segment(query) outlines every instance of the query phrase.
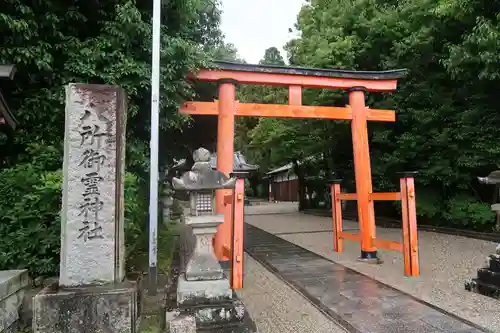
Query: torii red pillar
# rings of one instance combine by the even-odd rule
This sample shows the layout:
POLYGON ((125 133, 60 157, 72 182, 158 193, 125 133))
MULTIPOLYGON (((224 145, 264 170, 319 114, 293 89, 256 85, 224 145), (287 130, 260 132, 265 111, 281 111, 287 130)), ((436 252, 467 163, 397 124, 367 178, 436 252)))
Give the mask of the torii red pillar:
MULTIPOLYGON (((234 128, 236 105, 236 81, 231 79, 223 79, 218 81, 219 87, 218 112, 218 122, 217 157, 217 169, 222 172, 228 177, 233 170, 234 165, 234 128)), ((224 214, 225 218, 224 223, 219 226, 215 237, 214 248, 215 254, 219 259, 223 259, 224 246, 230 246, 232 227, 230 219, 232 215, 230 211, 225 211, 232 209, 231 205, 224 205, 224 196, 231 194, 231 190, 218 190, 216 194, 216 212, 224 214)))
POLYGON ((376 231, 374 213, 374 203, 370 196, 373 191, 372 186, 372 180, 367 125, 367 117, 368 109, 365 104, 365 93, 366 89, 363 87, 354 87, 348 90, 349 96, 349 104, 352 111, 352 117, 351 128, 352 134, 356 189, 358 205, 358 217, 361 237, 360 241, 361 249, 361 260, 377 260, 377 248, 373 246, 373 241, 376 237, 376 231))

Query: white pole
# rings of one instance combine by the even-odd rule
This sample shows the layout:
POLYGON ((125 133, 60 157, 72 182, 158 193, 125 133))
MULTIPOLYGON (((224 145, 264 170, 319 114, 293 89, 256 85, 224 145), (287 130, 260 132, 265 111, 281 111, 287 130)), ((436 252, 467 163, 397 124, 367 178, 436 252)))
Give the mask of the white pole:
POLYGON ((158 164, 159 142, 159 98, 160 64, 160 45, 161 23, 161 0, 153 0, 152 48, 151 99, 151 128, 150 151, 150 184, 149 221, 149 295, 156 295, 157 289, 157 238, 158 216, 158 185, 159 169, 158 164))

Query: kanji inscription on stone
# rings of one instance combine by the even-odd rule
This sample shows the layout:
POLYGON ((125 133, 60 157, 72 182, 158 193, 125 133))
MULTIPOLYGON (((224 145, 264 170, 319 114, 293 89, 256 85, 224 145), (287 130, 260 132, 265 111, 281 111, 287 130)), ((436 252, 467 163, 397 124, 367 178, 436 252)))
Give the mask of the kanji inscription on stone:
POLYGON ((126 107, 124 92, 120 88, 113 86, 73 84, 66 87, 66 116, 62 221, 61 267, 60 284, 64 286, 94 285, 122 281, 124 276, 123 269, 124 260, 123 197, 126 107))

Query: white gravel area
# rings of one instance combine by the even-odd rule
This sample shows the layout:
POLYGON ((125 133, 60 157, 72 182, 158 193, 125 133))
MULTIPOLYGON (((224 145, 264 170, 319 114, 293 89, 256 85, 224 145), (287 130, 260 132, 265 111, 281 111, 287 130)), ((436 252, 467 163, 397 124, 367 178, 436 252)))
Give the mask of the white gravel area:
MULTIPOLYGON (((379 250, 380 257, 385 261, 380 265, 372 265, 355 261, 360 253, 360 244, 346 240, 344 253, 336 253, 332 251, 333 238, 331 218, 294 213, 290 213, 297 209, 296 204, 284 204, 266 205, 265 213, 279 212, 281 214, 269 215, 251 215, 258 214, 258 207, 252 208, 252 212, 246 218, 246 222, 319 254, 366 275, 441 308, 449 312, 496 332, 500 332, 500 301, 464 290, 464 281, 476 276, 476 270, 484 266, 486 257, 494 252, 496 243, 457 236, 419 231, 419 237, 421 277, 406 278, 403 273, 403 261, 401 253, 384 250, 379 250), (326 232, 308 233, 301 232, 323 230, 326 232)), ((377 238, 390 240, 401 241, 401 230, 377 227, 377 238)), ((352 221, 344 221, 344 229, 354 229, 358 227, 357 223, 352 221)))
POLYGON ((236 292, 244 303, 250 315, 256 323, 259 333, 342 333, 346 332, 323 314, 306 299, 256 261, 247 255, 245 255, 246 272, 244 288, 236 292))

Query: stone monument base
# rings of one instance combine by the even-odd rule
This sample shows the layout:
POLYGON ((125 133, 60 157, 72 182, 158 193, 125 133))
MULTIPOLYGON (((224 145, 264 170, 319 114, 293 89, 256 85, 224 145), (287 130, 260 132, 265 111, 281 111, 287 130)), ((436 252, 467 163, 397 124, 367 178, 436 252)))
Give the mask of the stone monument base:
POLYGON ((106 333, 110 332, 135 333, 139 323, 140 294, 137 282, 125 281, 123 283, 98 286, 67 288, 59 288, 57 283, 45 288, 33 298, 33 333, 64 333, 68 332, 77 333, 106 333))
POLYGON ((233 295, 228 279, 226 278, 218 280, 198 281, 187 281, 183 276, 179 276, 177 288, 177 303, 183 305, 194 305, 217 304, 215 303, 230 301, 233 295))
POLYGON ((172 301, 167 304, 166 321, 166 332, 175 333, 194 333, 198 332, 209 333, 252 333, 257 332, 255 324, 247 312, 243 303, 238 299, 237 295, 233 292, 232 299, 225 302, 218 302, 213 304, 197 305, 189 306, 177 305, 175 301, 172 301))
POLYGON ((186 281, 182 274, 179 276, 179 270, 173 270, 172 283, 167 289, 166 332, 175 333, 194 333, 198 332, 211 333, 252 333, 257 332, 256 326, 246 310, 244 305, 235 293, 229 288, 229 281, 225 278, 220 280, 206 281, 186 281))

